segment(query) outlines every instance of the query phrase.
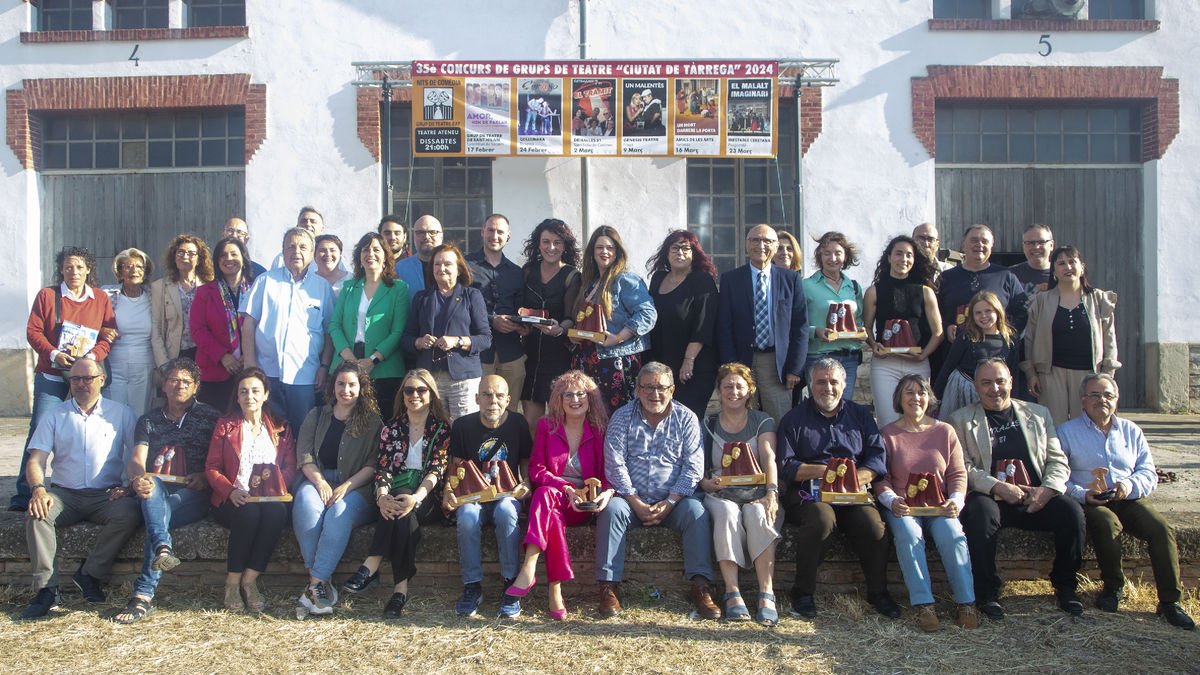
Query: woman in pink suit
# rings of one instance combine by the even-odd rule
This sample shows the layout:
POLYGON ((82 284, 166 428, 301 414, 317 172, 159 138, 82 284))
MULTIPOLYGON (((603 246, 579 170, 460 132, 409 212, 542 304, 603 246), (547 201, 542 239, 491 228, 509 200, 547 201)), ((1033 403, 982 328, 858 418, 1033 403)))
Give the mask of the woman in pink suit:
POLYGON ((505 594, 518 597, 526 595, 536 582, 536 568, 539 556, 545 553, 549 588, 549 615, 556 620, 562 621, 566 613, 560 583, 574 578, 566 538, 565 527, 583 524, 608 505, 614 492, 604 477, 604 436, 608 417, 599 388, 593 380, 579 370, 570 370, 554 380, 549 398, 547 415, 538 421, 529 468, 532 482, 536 488, 530 505, 528 530, 525 539, 525 559, 519 574, 505 594), (583 493, 588 478, 596 478, 602 483, 592 509, 588 510, 583 493))

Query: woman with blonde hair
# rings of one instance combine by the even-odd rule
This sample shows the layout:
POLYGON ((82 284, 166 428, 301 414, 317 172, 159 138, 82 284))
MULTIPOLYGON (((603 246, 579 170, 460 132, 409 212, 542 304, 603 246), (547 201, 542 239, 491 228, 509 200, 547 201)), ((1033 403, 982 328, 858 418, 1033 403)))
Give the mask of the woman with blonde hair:
POLYGON ((790 233, 779 229, 777 233, 779 239, 777 251, 772 262, 776 265, 795 272, 802 273, 803 269, 803 251, 796 237, 790 233))
POLYGON ((1015 331, 1008 324, 1003 306, 995 293, 982 289, 972 297, 967 306, 967 312, 962 334, 953 343, 933 386, 933 392, 942 401, 938 417, 944 420, 955 410, 980 401, 973 382, 975 368, 980 362, 990 359, 1002 359, 1008 364, 1010 371, 1018 365, 1015 331))

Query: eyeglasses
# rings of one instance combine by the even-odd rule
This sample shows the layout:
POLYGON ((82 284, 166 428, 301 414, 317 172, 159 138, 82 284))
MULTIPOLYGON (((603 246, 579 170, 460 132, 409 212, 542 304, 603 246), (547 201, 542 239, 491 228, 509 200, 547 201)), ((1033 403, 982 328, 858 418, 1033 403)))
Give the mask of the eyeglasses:
POLYGON ((643 385, 639 384, 638 386, 640 389, 649 393, 665 393, 674 388, 674 385, 643 385))
POLYGON ((686 254, 691 253, 693 249, 690 245, 674 245, 669 248, 669 252, 673 253, 686 254))
POLYGON ((1022 243, 1027 246, 1039 246, 1044 247, 1051 243, 1054 240, 1046 239, 1042 239, 1040 240, 1024 240, 1022 243))
POLYGON ((917 241, 926 244, 930 244, 939 241, 939 238, 925 235, 927 236, 918 236, 914 238, 917 241))
POLYGON ((777 244, 779 240, 771 238, 755 237, 753 238, 749 238, 748 241, 751 245, 772 246, 777 244))
POLYGON ((121 266, 124 271, 145 271, 145 265, 137 263, 126 263, 121 266))
POLYGON ((194 384, 194 380, 185 378, 170 378, 165 381, 172 386, 177 386, 181 385, 186 386, 190 386, 194 384))
POLYGON ((67 378, 71 385, 79 384, 90 384, 98 378, 103 377, 100 375, 92 375, 88 376, 71 376, 67 378))
POLYGON ((1086 394, 1086 397, 1096 400, 1101 400, 1109 402, 1115 401, 1118 397, 1117 395, 1111 392, 1092 392, 1086 394))
POLYGON ((197 251, 181 249, 177 249, 175 252, 175 257, 189 258, 193 258, 198 256, 199 252, 197 251))
POLYGON ((422 238, 433 239, 442 236, 443 232, 440 230, 414 230, 412 235, 416 238, 422 238))
POLYGON ((583 399, 587 397, 587 392, 579 391, 566 391, 562 393, 562 398, 566 399, 570 399, 574 400, 583 399))
POLYGON ((415 394, 420 396, 424 396, 429 393, 430 389, 425 386, 411 387, 413 386, 406 386, 402 388, 402 393, 406 396, 411 396, 415 394))

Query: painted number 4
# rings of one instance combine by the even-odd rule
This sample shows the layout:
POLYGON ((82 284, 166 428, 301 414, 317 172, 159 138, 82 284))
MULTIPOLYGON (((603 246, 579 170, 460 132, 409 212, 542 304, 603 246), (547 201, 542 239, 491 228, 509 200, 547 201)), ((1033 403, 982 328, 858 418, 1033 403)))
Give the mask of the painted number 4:
POLYGON ((140 57, 137 56, 140 44, 135 44, 134 48, 127 60, 135 62, 135 67, 140 66, 140 57))
POLYGON ((1039 46, 1038 52, 1041 56, 1046 57, 1052 54, 1053 48, 1049 40, 1051 34, 1041 34, 1039 41, 1040 48, 1039 46))

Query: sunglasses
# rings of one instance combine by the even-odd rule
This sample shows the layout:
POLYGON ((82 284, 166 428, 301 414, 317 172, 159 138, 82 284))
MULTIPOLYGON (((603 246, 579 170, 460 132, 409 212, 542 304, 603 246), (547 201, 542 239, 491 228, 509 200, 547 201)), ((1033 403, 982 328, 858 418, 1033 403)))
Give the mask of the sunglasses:
POLYGON ((425 386, 420 386, 416 387, 410 386, 406 386, 401 389, 404 396, 411 396, 415 394, 422 396, 424 396, 429 393, 430 389, 425 386))

